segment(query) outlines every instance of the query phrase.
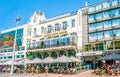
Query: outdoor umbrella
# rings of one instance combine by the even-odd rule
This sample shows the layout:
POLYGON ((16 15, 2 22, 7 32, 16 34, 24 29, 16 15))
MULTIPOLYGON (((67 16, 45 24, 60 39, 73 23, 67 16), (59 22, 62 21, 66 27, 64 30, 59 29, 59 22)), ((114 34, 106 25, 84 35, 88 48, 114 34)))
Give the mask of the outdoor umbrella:
POLYGON ((69 58, 74 62, 79 62, 80 60, 72 56, 69 58))
POLYGON ((56 61, 52 58, 50 57, 46 57, 48 58, 43 59, 42 63, 54 63, 56 61))
POLYGON ((39 59, 40 58, 36 58, 32 60, 32 62, 33 64, 42 63, 43 60, 39 59))
POLYGON ((4 65, 11 65, 13 63, 11 62, 13 61, 9 60, 5 62, 4 61, 4 65))
POLYGON ((21 60, 19 60, 14 63, 16 65, 24 65, 25 64, 25 60, 23 59, 21 60))
POLYGON ((97 59, 98 60, 119 60, 120 59, 120 55, 118 54, 113 53, 111 54, 97 59))
POLYGON ((54 61, 57 62, 62 63, 66 63, 73 62, 73 60, 66 56, 62 56, 58 58, 54 61))
POLYGON ((33 61, 29 59, 25 59, 25 64, 31 64, 32 62, 33 61))

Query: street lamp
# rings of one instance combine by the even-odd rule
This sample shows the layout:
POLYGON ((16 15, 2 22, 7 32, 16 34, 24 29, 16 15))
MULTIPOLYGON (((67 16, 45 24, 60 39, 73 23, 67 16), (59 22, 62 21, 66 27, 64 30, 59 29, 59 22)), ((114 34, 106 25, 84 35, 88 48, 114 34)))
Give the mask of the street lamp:
POLYGON ((11 75, 13 75, 14 65, 15 56, 16 46, 17 33, 17 29, 18 21, 22 20, 21 19, 21 17, 17 17, 16 20, 16 26, 14 39, 14 40, 13 53, 12 59, 11 70, 11 75))

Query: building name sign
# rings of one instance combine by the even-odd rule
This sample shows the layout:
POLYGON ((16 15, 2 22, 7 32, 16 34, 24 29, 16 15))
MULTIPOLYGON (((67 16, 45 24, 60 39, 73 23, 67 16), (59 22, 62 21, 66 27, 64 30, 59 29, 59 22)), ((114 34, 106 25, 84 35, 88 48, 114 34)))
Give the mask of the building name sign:
POLYGON ((77 56, 88 56, 101 55, 102 53, 102 51, 99 51, 95 52, 82 52, 77 54, 77 56))

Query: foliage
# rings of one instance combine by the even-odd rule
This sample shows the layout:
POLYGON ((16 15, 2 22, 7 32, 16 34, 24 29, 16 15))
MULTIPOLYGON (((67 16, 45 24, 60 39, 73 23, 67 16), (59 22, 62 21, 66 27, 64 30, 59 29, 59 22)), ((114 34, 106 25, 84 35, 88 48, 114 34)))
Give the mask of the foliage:
POLYGON ((49 55, 46 51, 44 54, 44 58, 48 57, 49 55))

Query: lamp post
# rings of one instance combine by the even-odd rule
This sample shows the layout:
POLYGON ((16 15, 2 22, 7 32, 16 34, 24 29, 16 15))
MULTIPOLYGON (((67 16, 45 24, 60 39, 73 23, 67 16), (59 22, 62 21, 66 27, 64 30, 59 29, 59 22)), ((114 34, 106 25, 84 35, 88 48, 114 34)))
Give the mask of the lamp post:
POLYGON ((115 34, 113 34, 113 49, 115 52, 115 34))
POLYGON ((11 70, 11 75, 13 75, 14 65, 15 56, 16 46, 17 33, 17 29, 18 21, 22 20, 21 19, 21 17, 17 17, 16 20, 16 26, 14 39, 14 40, 13 53, 12 59, 11 70))

